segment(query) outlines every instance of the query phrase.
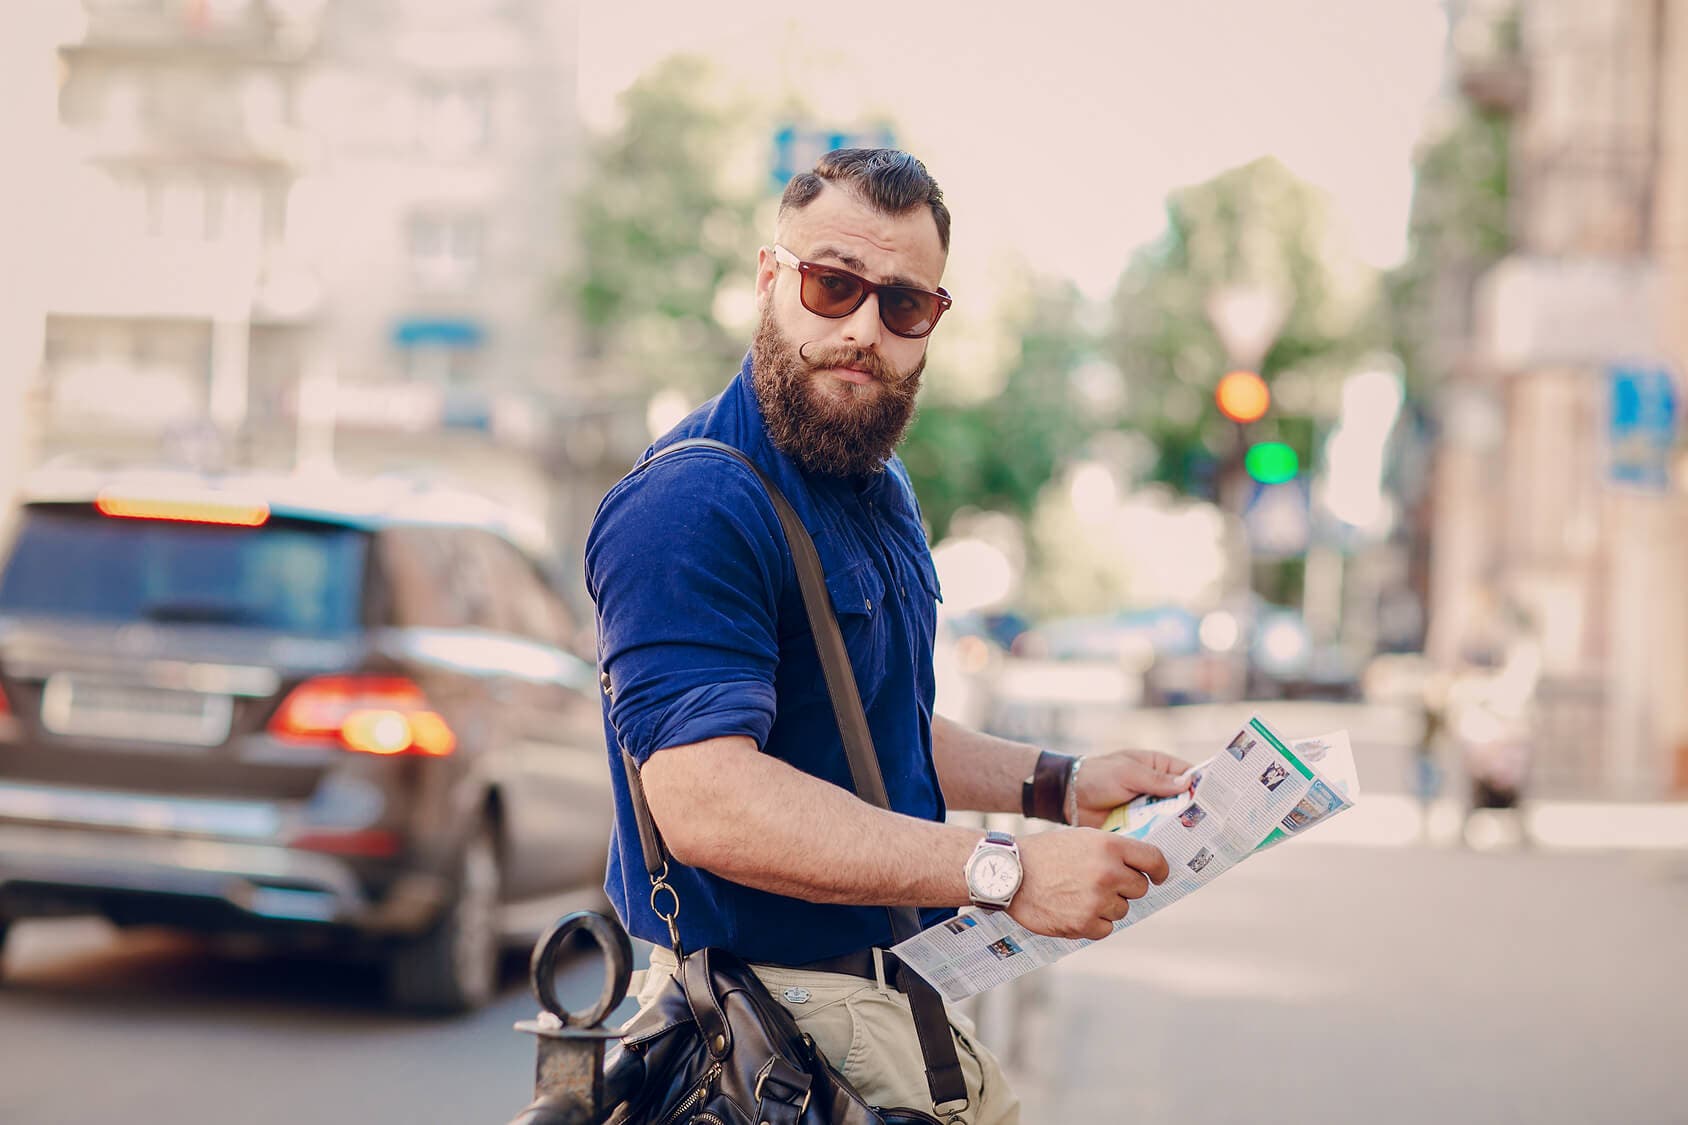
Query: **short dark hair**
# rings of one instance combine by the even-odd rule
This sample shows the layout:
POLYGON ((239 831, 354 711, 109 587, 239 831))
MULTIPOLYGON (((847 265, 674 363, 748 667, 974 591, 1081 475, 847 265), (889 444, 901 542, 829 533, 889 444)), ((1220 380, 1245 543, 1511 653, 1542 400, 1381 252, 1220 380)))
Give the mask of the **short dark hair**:
POLYGON ((945 253, 949 249, 950 215, 939 186, 920 159, 899 150, 883 148, 836 149, 824 155, 811 172, 799 173, 788 182, 779 207, 779 215, 808 206, 829 182, 843 188, 881 214, 901 215, 925 203, 930 209, 945 253))

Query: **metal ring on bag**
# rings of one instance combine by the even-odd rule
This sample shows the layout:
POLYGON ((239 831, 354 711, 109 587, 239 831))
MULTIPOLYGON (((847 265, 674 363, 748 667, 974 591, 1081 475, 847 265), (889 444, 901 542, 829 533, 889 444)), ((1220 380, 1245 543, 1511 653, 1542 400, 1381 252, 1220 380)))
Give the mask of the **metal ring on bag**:
POLYGON ((650 905, 652 910, 660 920, 671 925, 678 916, 681 909, 676 890, 665 882, 659 882, 653 886, 650 897, 650 905), (664 914, 657 904, 658 894, 664 891, 668 892, 674 905, 671 913, 664 914))

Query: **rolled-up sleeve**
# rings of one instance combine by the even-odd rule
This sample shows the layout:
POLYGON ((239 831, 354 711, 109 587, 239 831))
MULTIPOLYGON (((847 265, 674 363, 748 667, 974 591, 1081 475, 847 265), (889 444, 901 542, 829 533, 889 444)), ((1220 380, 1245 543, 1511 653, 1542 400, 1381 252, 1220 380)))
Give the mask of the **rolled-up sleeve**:
POLYGON ((780 529, 766 494, 747 469, 725 455, 701 450, 673 454, 618 484, 601 503, 584 551, 587 585, 597 607, 599 658, 613 685, 609 716, 620 743, 641 764, 658 750, 728 735, 745 735, 764 747, 775 715, 774 677, 778 661, 777 606, 785 562, 780 529))

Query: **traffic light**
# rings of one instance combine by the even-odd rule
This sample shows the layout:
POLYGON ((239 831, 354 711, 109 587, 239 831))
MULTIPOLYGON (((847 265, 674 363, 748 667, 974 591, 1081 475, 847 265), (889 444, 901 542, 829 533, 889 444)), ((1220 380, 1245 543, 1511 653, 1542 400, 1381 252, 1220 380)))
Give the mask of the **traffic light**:
POLYGON ((1252 479, 1262 484, 1281 484, 1293 479, 1299 471, 1299 458, 1294 449, 1284 442, 1259 442, 1247 450, 1244 461, 1245 470, 1252 479))
POLYGON ((1257 421, 1265 415, 1270 404, 1270 391, 1261 376, 1253 371, 1237 370, 1223 376, 1216 387, 1215 398, 1219 410, 1227 418, 1239 424, 1247 424, 1257 421))

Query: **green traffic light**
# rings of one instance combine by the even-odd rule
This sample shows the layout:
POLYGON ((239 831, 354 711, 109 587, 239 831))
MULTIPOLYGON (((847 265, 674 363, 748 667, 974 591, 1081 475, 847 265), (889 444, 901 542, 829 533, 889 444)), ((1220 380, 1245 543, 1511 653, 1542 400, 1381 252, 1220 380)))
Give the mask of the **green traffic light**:
POLYGON ((1294 449, 1282 442, 1262 442, 1249 447, 1245 456, 1245 469, 1251 478, 1262 484, 1274 484, 1283 483, 1293 479, 1299 471, 1299 459, 1294 449))

